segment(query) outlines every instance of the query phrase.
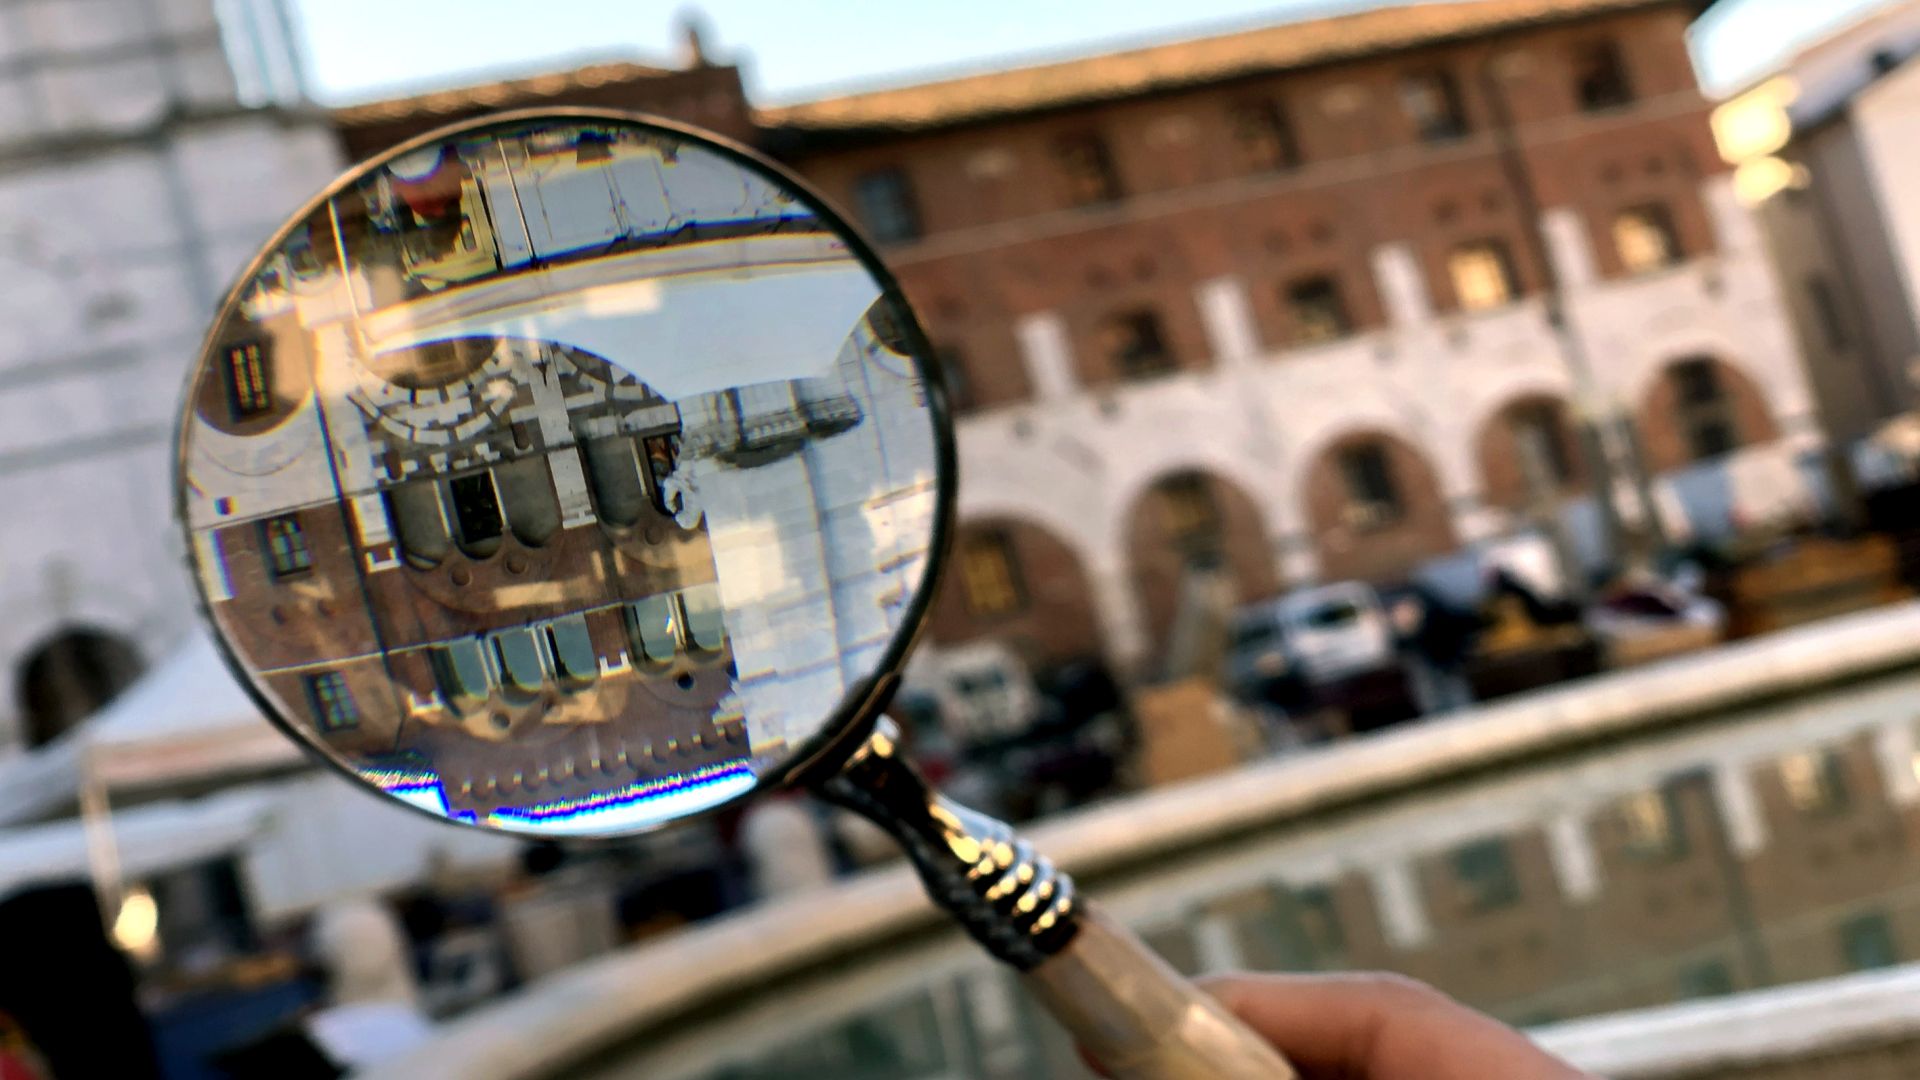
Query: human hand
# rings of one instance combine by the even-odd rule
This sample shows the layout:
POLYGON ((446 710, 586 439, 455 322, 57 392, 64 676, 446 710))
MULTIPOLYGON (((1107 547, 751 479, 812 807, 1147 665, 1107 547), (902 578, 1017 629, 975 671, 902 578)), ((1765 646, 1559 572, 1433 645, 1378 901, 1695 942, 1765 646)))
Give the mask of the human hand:
POLYGON ((1203 978, 1199 983, 1256 1032, 1280 1050, 1308 1080, 1586 1080, 1588 1075, 1546 1053, 1518 1032, 1456 1002, 1432 988, 1403 977, 1379 974, 1318 976, 1237 974, 1203 978))

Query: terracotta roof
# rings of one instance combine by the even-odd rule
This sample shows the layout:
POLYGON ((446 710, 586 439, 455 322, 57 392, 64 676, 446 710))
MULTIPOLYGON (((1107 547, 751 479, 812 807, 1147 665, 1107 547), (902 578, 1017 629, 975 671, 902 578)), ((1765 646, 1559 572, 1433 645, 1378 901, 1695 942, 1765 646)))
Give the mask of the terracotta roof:
POLYGON ((760 111, 757 118, 766 126, 806 131, 930 128, 998 115, 1104 100, 1327 62, 1580 17, 1682 2, 1678 0, 1464 0, 1399 6, 1266 27, 1082 58, 824 99, 760 111))
POLYGON ((425 93, 415 96, 377 101, 333 110, 334 123, 344 128, 426 116, 447 115, 476 110, 495 110, 534 105, 581 89, 661 77, 677 73, 672 69, 627 62, 602 62, 570 70, 425 93))

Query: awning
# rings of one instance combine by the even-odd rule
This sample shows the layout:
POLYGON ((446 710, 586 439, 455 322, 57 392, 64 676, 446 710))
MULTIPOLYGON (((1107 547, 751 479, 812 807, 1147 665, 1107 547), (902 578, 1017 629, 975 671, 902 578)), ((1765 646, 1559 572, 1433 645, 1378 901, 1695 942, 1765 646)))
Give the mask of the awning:
POLYGON ((304 753, 266 721, 235 680, 206 634, 198 632, 107 707, 50 745, 0 763, 0 826, 36 821, 63 811, 74 803, 83 775, 89 774, 112 790, 248 776, 300 763, 304 753))
MULTIPOLYGON (((237 851, 267 825, 275 800, 270 792, 258 789, 237 791, 190 802, 179 801, 149 804, 113 813, 109 824, 114 836, 121 879, 137 880, 170 870, 191 866, 237 851)), ((29 886, 89 880, 91 872, 85 825, 77 818, 41 825, 0 830, 0 897, 29 886)))

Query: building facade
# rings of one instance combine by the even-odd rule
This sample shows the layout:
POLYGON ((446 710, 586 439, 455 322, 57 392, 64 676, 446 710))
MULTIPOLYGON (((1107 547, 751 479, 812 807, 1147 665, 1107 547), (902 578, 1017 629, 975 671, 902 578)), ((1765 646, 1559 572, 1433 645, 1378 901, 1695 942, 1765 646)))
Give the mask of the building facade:
POLYGON ((169 445, 180 388, 220 293, 265 235, 337 170, 338 151, 319 115, 243 108, 211 0, 62 0, 7 6, 0 16, 0 273, 8 283, 4 304, 12 328, 0 351, 0 496, 7 508, 0 543, 8 555, 0 579, 0 661, 0 754, 23 741, 42 741, 92 709, 174 641, 195 620, 172 529, 169 445))
POLYGON ((652 823, 737 794, 813 735, 884 653, 925 570, 936 457, 930 413, 873 277, 813 211, 724 157, 621 124, 537 124, 440 143, 376 167, 318 208, 272 252, 218 328, 183 435, 184 502, 203 599, 229 647, 302 734, 362 777, 440 814, 534 831, 590 831, 652 823))
POLYGON ((1181 567, 1202 546, 1232 569, 1243 601, 1311 581, 1398 578, 1430 559, 1503 532, 1542 500, 1569 513, 1590 557, 1600 545, 1593 463, 1575 429, 1593 423, 1619 517, 1631 526, 1651 508, 1671 537, 1719 537, 1781 507, 1768 494, 1804 490, 1798 457, 1819 442, 1814 409, 1760 235, 1718 155, 1685 44, 1695 5, 1621 0, 1491 0, 1387 10, 794 106, 762 114, 769 143, 883 240, 960 393, 963 531, 953 583, 935 616, 936 641, 1015 634, 1040 665, 1066 659, 1091 640, 1122 668, 1149 670, 1168 633, 1181 567))
POLYGON ((1915 404, 1915 359, 1920 356, 1920 298, 1913 271, 1920 263, 1920 217, 1911 194, 1916 135, 1915 103, 1920 91, 1920 3, 1889 4, 1804 49, 1772 74, 1728 100, 1715 114, 1715 127, 1725 155, 1739 164, 1740 187, 1763 226, 1829 433, 1837 439, 1858 439, 1915 404))
POLYGON ((962 536, 933 630, 936 644, 993 634, 1016 643, 1038 668, 1093 655, 1151 673, 1195 557, 1225 566, 1242 601, 1325 579, 1388 579, 1546 513, 1565 515, 1587 559, 1603 561, 1621 527, 1711 538, 1798 504, 1800 457, 1818 441, 1813 408, 1756 228, 1715 151, 1684 38, 1699 5, 1678 0, 1475 0, 1353 15, 776 109, 751 109, 735 68, 708 58, 692 33, 680 65, 616 64, 339 110, 325 133, 303 113, 238 108, 299 80, 274 4, 239 4, 223 39, 209 0, 91 0, 84 20, 73 5, 31 5, 0 17, 17 54, 5 185, 22 208, 83 203, 54 236, 23 235, 12 250, 22 326, 4 395, 13 443, 0 454, 16 520, 0 652, 13 659, 12 716, 82 712, 94 683, 119 681, 188 622, 177 553, 166 542, 166 441, 177 377, 229 272, 341 163, 454 120, 512 106, 583 104, 649 110, 753 143, 797 168, 879 240, 934 339, 961 406, 962 536), (86 541, 27 524, 79 515, 85 492, 86 541))

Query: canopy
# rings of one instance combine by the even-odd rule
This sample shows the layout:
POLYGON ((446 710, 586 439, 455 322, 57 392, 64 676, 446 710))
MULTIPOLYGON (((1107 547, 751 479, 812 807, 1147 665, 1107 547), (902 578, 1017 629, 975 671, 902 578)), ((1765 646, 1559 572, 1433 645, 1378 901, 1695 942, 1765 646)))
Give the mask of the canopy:
MULTIPOLYGON (((207 861, 243 848, 267 822, 274 802, 269 792, 257 789, 232 792, 191 802, 169 802, 144 805, 114 813, 110 821, 121 878, 131 880, 207 861)), ((0 896, 31 885, 89 880, 91 873, 86 825, 76 818, 47 824, 0 830, 0 896)))
POLYGON ((235 680, 204 631, 197 633, 104 709, 50 745, 0 763, 0 825, 37 821, 61 812, 74 803, 84 776, 90 775, 110 790, 243 777, 296 764, 303 758, 299 748, 269 724, 235 680))

